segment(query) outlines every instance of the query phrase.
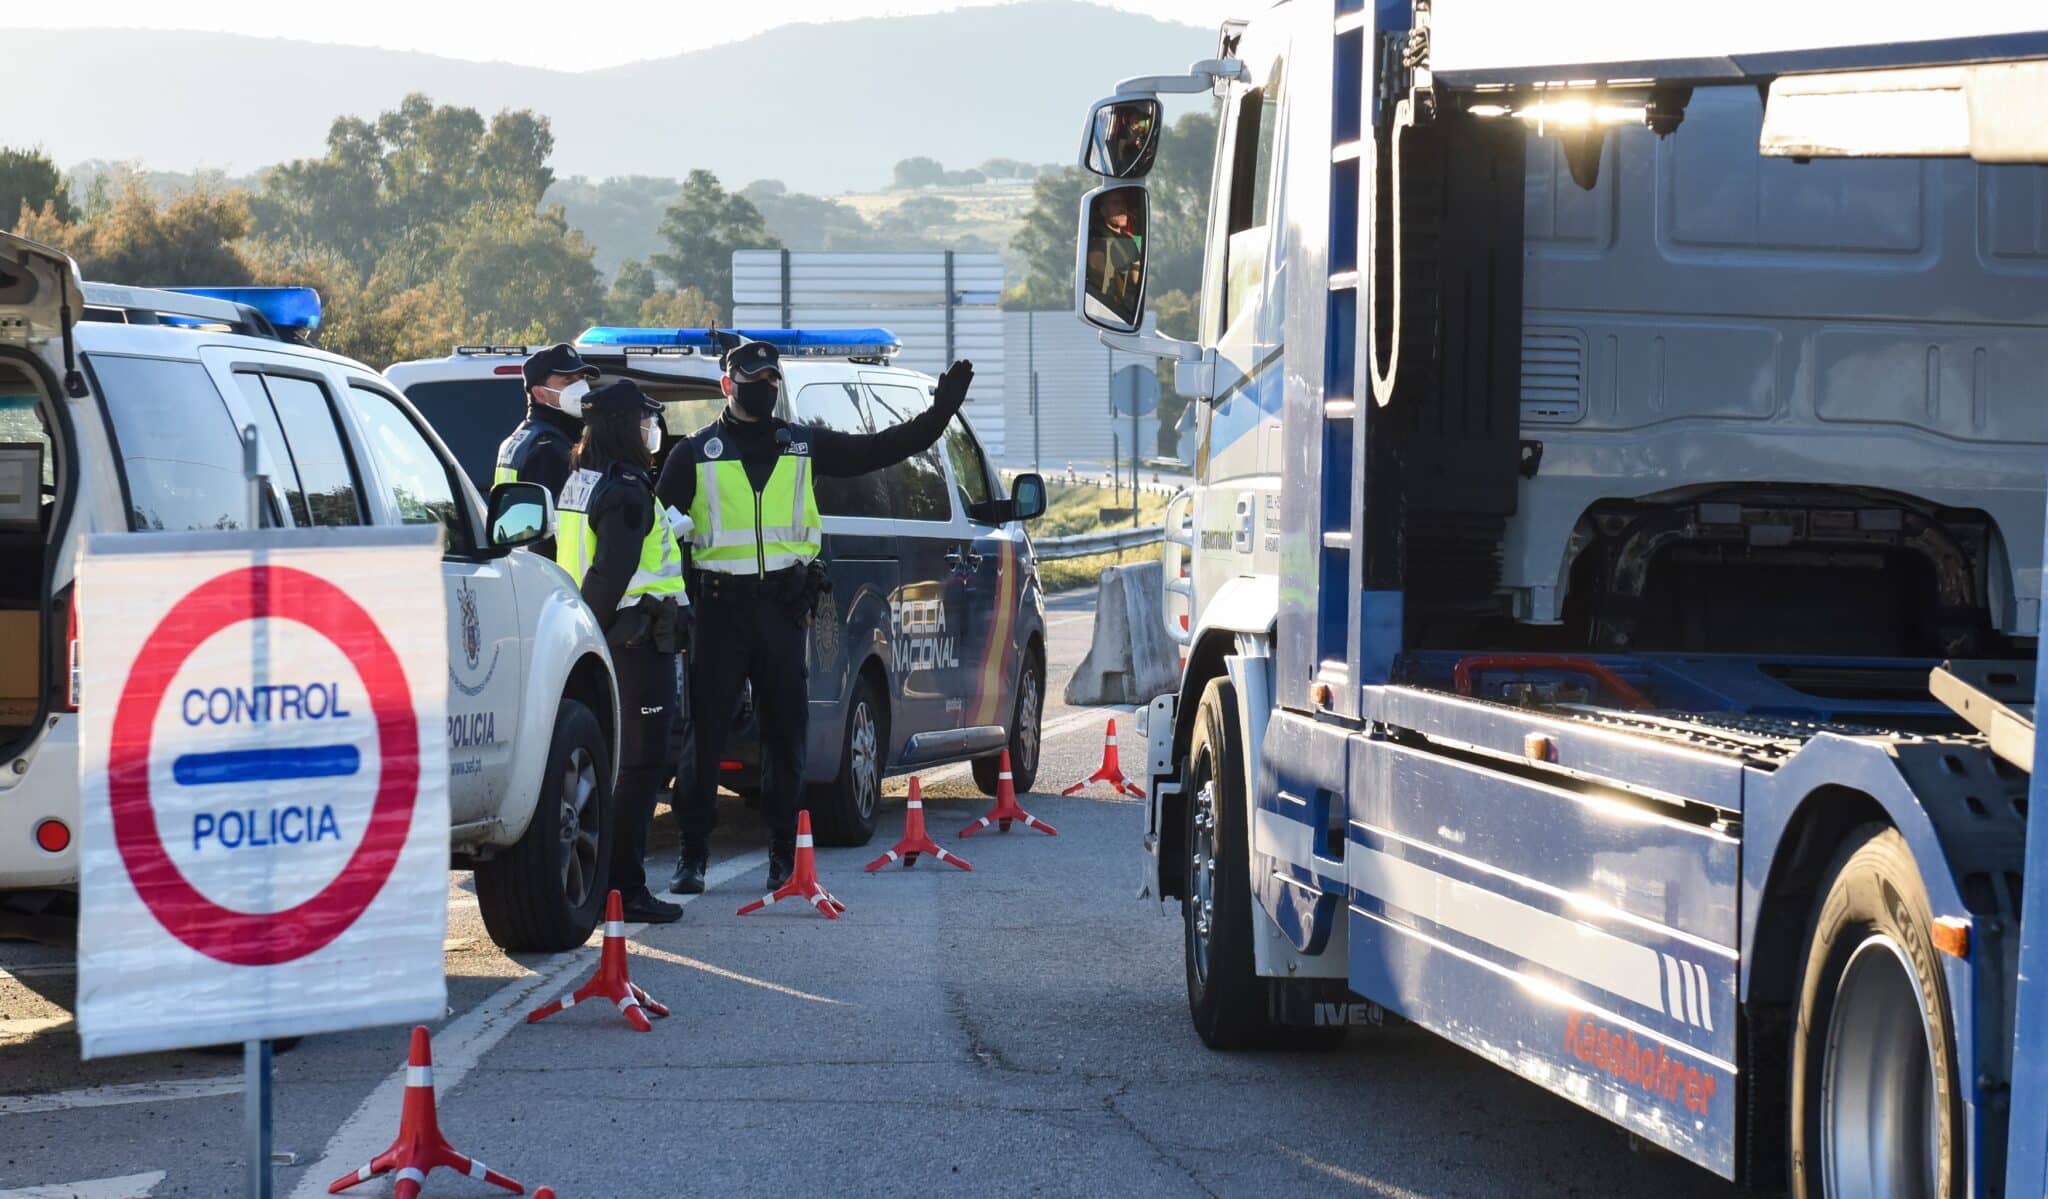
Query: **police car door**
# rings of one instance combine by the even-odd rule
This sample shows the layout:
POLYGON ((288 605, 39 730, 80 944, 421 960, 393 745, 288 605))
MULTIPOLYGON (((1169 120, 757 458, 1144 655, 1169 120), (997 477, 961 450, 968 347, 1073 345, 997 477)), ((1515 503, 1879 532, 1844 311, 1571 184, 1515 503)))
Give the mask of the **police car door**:
POLYGON ((984 507, 997 498, 996 481, 964 416, 954 417, 940 443, 954 484, 957 529, 962 539, 948 557, 961 601, 957 633, 965 683, 963 725, 979 728, 1007 727, 1014 715, 1007 701, 1018 674, 1018 619, 1022 576, 1019 565, 1023 535, 1020 527, 991 522, 984 507))
POLYGON ((443 567, 449 636, 448 746, 451 817, 456 825, 492 818, 503 808, 523 690, 524 645, 512 571, 506 556, 489 553, 475 493, 450 454, 407 405, 383 384, 350 377, 346 395, 367 466, 365 482, 379 524, 438 525, 444 533, 443 567))
MULTIPOLYGON (((964 532, 937 446, 885 470, 898 541, 899 586, 891 602, 891 678, 897 689, 896 705, 902 738, 962 726, 967 700, 964 653, 957 631, 962 596, 954 572, 964 532)), ((908 376, 868 375, 863 378, 872 401, 871 416, 877 429, 905 421, 928 407, 931 397, 908 376)))

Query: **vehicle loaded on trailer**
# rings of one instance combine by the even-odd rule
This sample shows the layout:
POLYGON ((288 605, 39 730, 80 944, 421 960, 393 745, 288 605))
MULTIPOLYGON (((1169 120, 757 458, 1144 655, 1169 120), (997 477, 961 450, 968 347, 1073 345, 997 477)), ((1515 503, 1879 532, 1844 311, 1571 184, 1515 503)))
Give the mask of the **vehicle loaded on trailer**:
POLYGON ((1211 1047, 1327 1042, 1389 1014, 1417 1023, 1711 1171, 1760 1188, 1839 1197, 1996 1195, 2041 1192, 2044 1107, 2015 1081, 2014 1028, 2048 1024, 2020 969, 2048 432, 2048 19, 2015 5, 1930 9, 1724 4, 1666 21, 1607 4, 1561 7, 1485 0, 1291 0, 1223 29, 1218 54, 1181 74, 1127 79, 1089 114, 1081 163, 1105 181, 1081 201, 1075 308, 1113 346, 1174 359, 1178 390, 1199 400, 1194 485, 1168 507, 1166 621, 1187 655, 1181 687, 1148 706, 1147 884, 1183 910, 1189 1012, 1211 1047), (1213 93, 1221 103, 1197 340, 1144 334, 1150 173, 1167 95, 1213 93))

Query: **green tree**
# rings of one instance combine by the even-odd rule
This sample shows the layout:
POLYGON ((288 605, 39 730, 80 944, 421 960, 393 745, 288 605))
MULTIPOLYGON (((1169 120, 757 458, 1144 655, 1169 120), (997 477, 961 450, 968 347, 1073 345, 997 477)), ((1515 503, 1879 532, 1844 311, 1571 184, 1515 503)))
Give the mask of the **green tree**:
POLYGON ((1024 278, 1005 295, 1005 307, 1029 309, 1063 308, 1070 305, 1074 294, 1075 246, 1080 200, 1099 180, 1075 166, 1052 173, 1042 174, 1033 182, 1033 203, 1011 243, 1012 252, 1023 261, 1024 278))
POLYGON ((781 247, 782 242, 769 230, 759 210, 745 197, 726 192, 712 172, 697 168, 686 177, 680 199, 665 212, 659 231, 669 250, 651 256, 652 265, 680 289, 695 288, 723 311, 732 296, 731 255, 737 249, 781 247))
POLYGON ((681 329, 686 328, 702 328, 722 323, 722 314, 718 305, 697 288, 689 287, 678 290, 657 292, 643 302, 632 324, 644 327, 681 329))
POLYGON ((194 189, 163 202, 139 179, 131 179, 105 209, 81 221, 66 221, 49 201, 38 213, 23 212, 18 232, 61 249, 79 261, 82 273, 95 280, 142 286, 203 285, 237 286, 252 282, 252 268, 238 245, 250 228, 246 194, 208 188, 194 189))
POLYGON ((47 207, 58 220, 69 222, 77 218, 62 174, 51 159, 39 149, 20 149, 0 147, 0 230, 12 230, 25 211, 39 213, 47 207))
POLYGON ((622 263, 613 278, 605 298, 604 309, 606 322, 617 325, 628 325, 637 323, 642 306, 660 290, 654 271, 641 260, 629 258, 622 263))
POLYGON ((472 207, 451 229, 445 248, 447 266, 441 276, 458 292, 468 312, 481 321, 492 341, 547 341, 571 336, 600 317, 604 298, 588 242, 568 226, 559 206, 537 211, 521 201, 472 207))
POLYGON ((936 160, 922 155, 897 161, 892 172, 892 187, 896 189, 906 189, 937 185, 943 180, 945 173, 944 167, 936 160))

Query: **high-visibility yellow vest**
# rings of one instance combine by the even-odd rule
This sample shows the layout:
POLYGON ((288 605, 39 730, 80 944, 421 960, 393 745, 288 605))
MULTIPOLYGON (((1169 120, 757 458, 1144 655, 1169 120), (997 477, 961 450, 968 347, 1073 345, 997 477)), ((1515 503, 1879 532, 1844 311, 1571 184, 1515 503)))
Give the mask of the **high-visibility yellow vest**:
MULTIPOLYGON (((594 498, 606 476, 588 469, 576 471, 564 485, 558 505, 556 560, 580 586, 595 555, 598 541, 587 517, 594 498)), ((645 595, 682 597, 685 590, 681 550, 667 521, 656 511, 651 514, 651 526, 642 543, 639 563, 621 598, 621 607, 645 595)))
POLYGON ((822 546, 822 529, 809 456, 785 453, 779 456, 765 488, 757 495, 741 460, 734 458, 700 459, 696 465, 697 483, 689 512, 694 565, 701 570, 727 574, 763 574, 805 564, 816 558, 822 546))

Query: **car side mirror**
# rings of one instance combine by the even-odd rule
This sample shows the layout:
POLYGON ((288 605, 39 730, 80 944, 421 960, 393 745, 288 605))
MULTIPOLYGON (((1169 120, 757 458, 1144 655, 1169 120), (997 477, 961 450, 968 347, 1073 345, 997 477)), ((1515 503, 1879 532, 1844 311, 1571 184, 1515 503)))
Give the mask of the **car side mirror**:
POLYGON ((541 484, 526 482, 507 482, 495 485, 491 490, 488 509, 488 522, 491 546, 497 551, 506 551, 552 537, 556 530, 556 515, 553 495, 541 484))
POLYGON ((1077 249, 1075 311, 1084 321, 1114 333, 1136 333, 1144 321, 1148 248, 1149 194, 1144 184, 1118 184, 1096 189, 1083 198, 1077 249))
POLYGON ((1010 497, 986 501, 970 505, 968 511, 969 518, 981 524, 1002 525, 1015 521, 1032 520, 1043 514, 1046 508, 1046 488, 1042 476, 1034 473, 1026 473, 1018 476, 1012 483, 1010 497))
POLYGON ((1160 100, 1150 97, 1122 97, 1098 101, 1090 115, 1081 161, 1083 167, 1094 174, 1113 179, 1132 179, 1145 177, 1152 170, 1158 151, 1162 112, 1160 100))

